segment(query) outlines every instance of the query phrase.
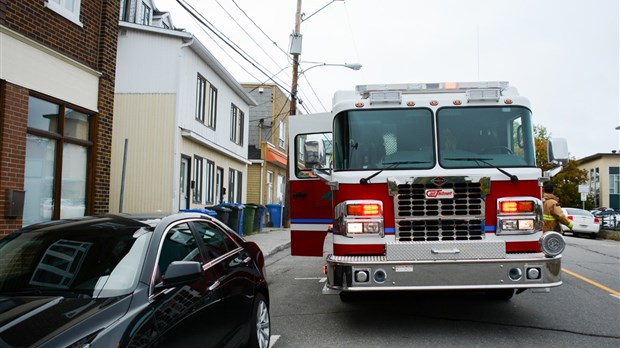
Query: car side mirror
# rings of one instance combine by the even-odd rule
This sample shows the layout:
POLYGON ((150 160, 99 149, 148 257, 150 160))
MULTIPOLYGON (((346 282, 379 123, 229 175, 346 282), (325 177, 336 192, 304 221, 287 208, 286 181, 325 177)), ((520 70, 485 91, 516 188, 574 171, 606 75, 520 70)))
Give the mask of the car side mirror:
POLYGON ((195 261, 173 261, 167 268, 165 273, 162 278, 162 282, 157 287, 158 290, 177 286, 189 284, 201 278, 202 274, 202 268, 200 263, 195 261))

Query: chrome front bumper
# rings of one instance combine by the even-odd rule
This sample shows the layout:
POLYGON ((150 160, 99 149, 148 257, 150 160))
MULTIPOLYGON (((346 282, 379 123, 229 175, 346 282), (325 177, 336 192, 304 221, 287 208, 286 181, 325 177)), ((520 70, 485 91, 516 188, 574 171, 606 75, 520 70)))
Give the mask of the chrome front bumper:
POLYGON ((551 258, 541 253, 530 253, 528 254, 507 254, 500 258, 470 259, 458 259, 458 256, 450 259, 418 260, 390 260, 385 256, 339 256, 329 255, 326 259, 327 280, 326 291, 372 291, 397 290, 482 290, 508 288, 519 289, 555 287, 561 285, 561 255, 551 258))

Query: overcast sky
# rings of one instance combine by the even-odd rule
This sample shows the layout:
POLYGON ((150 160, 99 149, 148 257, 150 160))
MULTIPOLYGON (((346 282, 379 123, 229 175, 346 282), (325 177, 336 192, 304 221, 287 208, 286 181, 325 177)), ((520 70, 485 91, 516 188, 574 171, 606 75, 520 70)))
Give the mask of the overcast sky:
MULTIPOLYGON (((508 81, 530 100, 536 125, 544 126, 553 137, 567 138, 571 157, 579 158, 620 149, 620 88, 620 8, 618 0, 439 0, 433 1, 411 0, 302 0, 302 13, 306 14, 300 30, 303 37, 302 62, 315 62, 332 64, 359 63, 364 66, 357 72, 338 66, 313 67, 317 63, 302 63, 301 70, 311 68, 299 78, 299 87, 303 103, 299 108, 304 113, 330 111, 333 92, 342 89, 352 89, 358 84, 422 82, 467 81, 508 81)), ((266 82, 271 76, 288 91, 291 83, 291 60, 288 54, 289 38, 295 26, 296 0, 178 0, 192 6, 218 30, 258 65, 263 72, 255 68, 204 26, 200 25, 174 0, 155 0, 158 10, 170 12, 175 26, 186 30, 197 36, 239 82, 266 82)))

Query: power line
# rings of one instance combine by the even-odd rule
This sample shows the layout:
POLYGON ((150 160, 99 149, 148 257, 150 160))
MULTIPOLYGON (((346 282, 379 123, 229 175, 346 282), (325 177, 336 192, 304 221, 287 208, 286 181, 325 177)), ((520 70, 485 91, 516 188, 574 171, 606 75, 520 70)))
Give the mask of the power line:
POLYGON ((278 46, 275 40, 271 39, 262 29, 262 28, 257 25, 252 18, 250 18, 244 10, 239 6, 235 0, 231 0, 239 10, 245 15, 247 19, 251 21, 261 33, 265 35, 282 53, 284 53, 287 58, 290 58, 287 52, 278 46))
MULTIPOLYGON (((269 74, 262 70, 257 64, 260 65, 259 63, 251 60, 245 55, 243 50, 235 44, 231 43, 229 39, 222 34, 218 33, 219 30, 214 29, 213 25, 202 15, 198 16, 194 7, 189 4, 183 0, 177 0, 177 3, 180 5, 201 24, 208 29, 229 47, 246 61, 251 64, 254 68, 269 78, 269 74)), ((292 94, 289 90, 274 80, 272 79, 273 82, 281 88, 291 94, 292 94)))

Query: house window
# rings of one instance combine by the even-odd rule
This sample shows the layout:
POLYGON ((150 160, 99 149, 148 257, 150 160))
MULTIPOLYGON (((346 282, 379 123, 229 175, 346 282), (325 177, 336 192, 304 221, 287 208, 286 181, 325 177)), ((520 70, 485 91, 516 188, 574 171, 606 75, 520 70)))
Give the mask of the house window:
POLYGON ((620 194, 620 167, 609 167, 609 172, 610 174, 609 178, 610 182, 609 189, 609 194, 620 194))
POLYGON ((196 156, 194 156, 194 178, 193 201, 195 203, 202 203, 203 181, 203 158, 196 156))
POLYGON ((231 104, 231 134, 230 138, 235 144, 239 145, 243 145, 243 133, 244 117, 244 113, 237 107, 233 104, 231 104))
POLYGON ((215 164, 213 161, 207 160, 206 175, 206 203, 215 203, 214 195, 215 193, 214 187, 215 177, 215 164))
POLYGON ((212 85, 210 85, 209 88, 209 104, 208 102, 209 108, 207 126, 215 130, 216 126, 217 104, 217 96, 218 92, 216 88, 212 85))
POLYGON ((146 1, 141 1, 141 5, 139 11, 140 15, 137 19, 137 24, 150 25, 151 23, 152 10, 151 8, 146 1))
POLYGON ((269 203, 273 203, 273 185, 274 175, 272 171, 268 171, 267 174, 267 180, 266 178, 267 184, 267 197, 266 202, 269 203))
POLYGON ((195 118, 202 123, 204 123, 205 119, 206 94, 207 82, 205 78, 198 73, 197 79, 196 98, 196 113, 195 118))
POLYGON ((85 112, 74 109, 62 103, 53 102, 30 96, 28 107, 28 124, 26 140, 26 157, 24 187, 26 192, 24 206, 23 225, 63 218, 84 216, 86 208, 86 199, 89 190, 88 179, 91 168, 93 143, 91 138, 93 133, 93 117, 85 112))
POLYGON ((228 196, 229 202, 234 203, 241 203, 242 199, 242 172, 236 170, 231 168, 229 171, 229 189, 228 196))
POLYGON ((284 199, 284 194, 285 188, 284 186, 285 180, 284 176, 280 175, 278 175, 277 178, 277 200, 279 204, 283 203, 284 199))
POLYGON ((80 13, 81 0, 47 0, 46 5, 49 8, 60 15, 80 26, 83 26, 79 19, 80 13))
POLYGON ((284 122, 285 121, 280 121, 279 124, 278 133, 279 143, 279 147, 283 149, 285 148, 285 136, 286 126, 284 122))

